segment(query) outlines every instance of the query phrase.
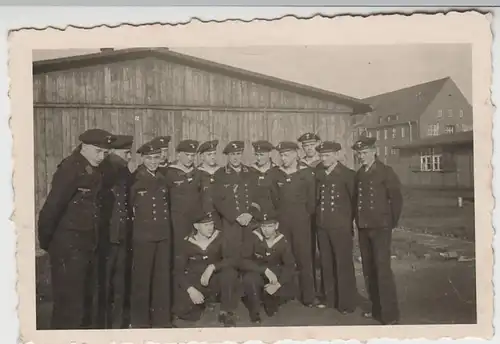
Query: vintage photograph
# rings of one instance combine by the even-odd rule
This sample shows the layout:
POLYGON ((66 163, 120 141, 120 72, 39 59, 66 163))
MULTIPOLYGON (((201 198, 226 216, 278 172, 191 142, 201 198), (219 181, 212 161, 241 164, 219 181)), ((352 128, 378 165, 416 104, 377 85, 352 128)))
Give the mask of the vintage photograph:
POLYGON ((35 47, 31 51, 33 170, 31 250, 34 282, 35 320, 36 330, 113 330, 207 328, 272 328, 329 327, 396 328, 406 325, 478 325, 478 297, 491 297, 478 281, 480 258, 488 265, 491 254, 476 255, 478 211, 478 176, 477 153, 478 131, 490 114, 476 108, 478 92, 473 42, 443 42, 339 44, 252 44, 237 46, 187 45, 124 46, 107 40, 99 46, 35 47))
POLYGON ((37 229, 37 313, 39 329, 122 328, 236 326, 271 326, 475 323, 476 317, 475 295, 473 122, 471 46, 462 43, 400 46, 270 47, 171 49, 166 47, 127 49, 102 48, 95 52, 33 51, 33 75, 37 229))

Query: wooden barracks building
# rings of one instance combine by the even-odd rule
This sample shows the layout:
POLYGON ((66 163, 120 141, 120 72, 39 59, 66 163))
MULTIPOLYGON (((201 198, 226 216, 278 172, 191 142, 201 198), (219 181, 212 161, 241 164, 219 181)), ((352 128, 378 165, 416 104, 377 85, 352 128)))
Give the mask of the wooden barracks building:
POLYGON ((473 162, 472 107, 451 78, 448 77, 368 98, 362 100, 372 106, 373 112, 366 116, 355 116, 356 135, 364 134, 378 138, 378 154, 380 159, 393 167, 403 184, 416 187, 457 188, 473 188, 473 162))
MULTIPOLYGON (((264 138, 276 144, 282 140, 294 140, 305 131, 317 132, 323 139, 335 139, 344 146, 343 159, 348 166, 353 166, 353 154, 350 148, 354 134, 352 115, 366 113, 372 110, 366 103, 351 97, 217 63, 174 52, 165 48, 142 49, 106 50, 96 53, 33 62, 36 209, 37 213, 47 194, 53 174, 59 162, 77 146, 79 134, 89 128, 98 127, 117 133, 134 135, 136 146, 158 135, 172 135, 171 154, 174 159, 174 147, 182 138, 191 138, 199 140, 220 139, 219 149, 231 140, 238 139, 246 140, 247 146, 252 141, 264 138)), ((244 152, 245 163, 249 163, 251 158, 251 148, 244 152)))

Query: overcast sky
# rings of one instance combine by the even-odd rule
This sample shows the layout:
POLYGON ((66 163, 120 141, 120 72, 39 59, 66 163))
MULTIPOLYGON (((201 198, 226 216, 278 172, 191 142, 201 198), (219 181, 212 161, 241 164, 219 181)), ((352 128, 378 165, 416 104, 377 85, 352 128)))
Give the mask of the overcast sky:
MULTIPOLYGON (((360 98, 364 98, 448 76, 452 78, 470 102, 472 98, 472 58, 470 45, 460 44, 434 44, 430 45, 317 46, 264 47, 198 48, 176 48, 172 50, 202 58, 285 79, 360 98)), ((97 50, 58 50, 56 51, 35 51, 33 55, 35 60, 94 52, 97 50)))

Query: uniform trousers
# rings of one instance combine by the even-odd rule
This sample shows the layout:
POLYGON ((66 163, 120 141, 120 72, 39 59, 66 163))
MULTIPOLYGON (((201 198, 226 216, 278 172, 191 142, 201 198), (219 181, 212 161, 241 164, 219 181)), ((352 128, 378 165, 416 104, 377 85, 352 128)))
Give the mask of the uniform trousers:
POLYGON ((375 319, 385 323, 399 320, 399 311, 396 287, 394 277, 391 266, 391 251, 392 229, 382 228, 360 228, 358 231, 364 278, 366 286, 372 306, 372 314, 375 319))
MULTIPOLYGON (((243 279, 243 285, 247 306, 250 312, 254 314, 258 313, 261 305, 263 303, 265 308, 277 310, 278 306, 282 303, 293 297, 295 292, 294 284, 293 282, 284 284, 272 295, 268 294, 264 289, 264 286, 269 283, 267 277, 263 274, 254 271, 244 272, 243 279)), ((280 276, 280 270, 272 267, 270 268, 277 276, 279 282, 280 276)))
POLYGON ((332 308, 336 308, 340 311, 352 312, 356 308, 357 298, 357 291, 355 273, 353 261, 353 244, 352 231, 349 229, 334 229, 318 228, 318 237, 322 268, 326 302, 328 307, 332 308))
POLYGON ((134 240, 133 245, 132 277, 131 296, 131 326, 134 328, 147 328, 152 327, 156 328, 171 327, 171 247, 171 240, 152 241, 144 241, 134 240))
POLYGON ((94 232, 59 229, 55 234, 48 250, 50 259, 53 296, 53 306, 51 324, 51 329, 80 329, 92 327, 95 308, 97 284, 95 269, 97 256, 95 244, 95 237, 94 232))
POLYGON ((220 296, 220 310, 226 312, 234 312, 238 305, 240 294, 238 287, 238 272, 233 268, 229 267, 213 273, 206 287, 201 285, 200 281, 203 271, 198 271, 186 272, 186 278, 191 282, 191 286, 195 288, 203 294, 205 298, 204 304, 198 305, 194 304, 190 298, 188 292, 179 286, 176 295, 174 309, 177 316, 182 319, 196 321, 200 319, 207 301, 213 301, 220 296))
POLYGON ((313 260, 313 265, 315 288, 316 294, 319 298, 324 299, 325 294, 325 290, 323 272, 321 261, 321 257, 319 253, 319 237, 318 230, 319 230, 314 217, 312 217, 311 222, 311 252, 313 260), (317 272, 319 268, 319 277, 318 279, 317 272))
POLYGON ((125 324, 124 313, 124 309, 126 301, 126 296, 127 258, 128 248, 124 242, 119 244, 111 244, 108 255, 106 265, 107 286, 106 291, 106 328, 113 328, 115 329, 124 328, 125 324))
POLYGON ((280 230, 287 238, 291 244, 293 254, 295 258, 298 270, 300 290, 300 298, 303 304, 309 305, 313 303, 315 298, 314 274, 313 269, 313 258, 311 252, 311 222, 309 213, 301 207, 294 208, 290 207, 285 210, 280 210, 280 230))
POLYGON ((222 217, 222 239, 223 237, 222 245, 223 255, 226 257, 235 259, 235 263, 239 264, 241 258, 241 254, 244 240, 252 233, 250 228, 241 226, 238 222, 231 223, 222 217))

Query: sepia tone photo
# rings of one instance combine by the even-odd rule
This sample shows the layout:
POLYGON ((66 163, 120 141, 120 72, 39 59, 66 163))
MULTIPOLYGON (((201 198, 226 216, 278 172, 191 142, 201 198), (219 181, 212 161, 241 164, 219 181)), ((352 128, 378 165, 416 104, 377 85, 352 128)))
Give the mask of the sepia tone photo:
MULTIPOLYGON (((449 15, 433 25, 469 23, 468 30, 482 33, 471 38, 434 41, 424 34, 421 40, 349 43, 345 42, 275 43, 224 45, 170 43, 126 45, 113 39, 113 32, 99 44, 77 46, 33 45, 22 75, 26 84, 22 92, 33 91, 30 122, 31 158, 31 217, 20 222, 30 250, 22 259, 32 260, 31 287, 33 304, 30 333, 69 333, 78 329, 104 341, 107 330, 122 330, 127 341, 135 330, 162 329, 170 334, 185 328, 234 330, 231 340, 257 339, 243 329, 267 328, 283 338, 283 327, 307 335, 300 329, 329 329, 328 340, 341 328, 352 332, 337 339, 361 339, 388 335, 409 325, 442 325, 448 336, 467 332, 467 326, 479 325, 486 334, 491 327, 491 250, 483 249, 491 246, 491 189, 483 184, 491 156, 491 109, 484 105, 489 93, 490 66, 477 64, 489 60, 490 39, 486 17, 473 13, 449 15), (487 165, 478 166, 478 151, 487 165), (478 222, 485 224, 478 233, 478 222)), ((413 16, 406 21, 387 22, 390 27, 408 30, 419 22, 413 16)), ((249 23, 243 30, 252 41, 250 25, 262 30, 262 23, 249 23)), ((305 27, 297 21, 285 21, 289 27, 305 27)), ((151 339, 150 334, 134 338, 151 339)))

